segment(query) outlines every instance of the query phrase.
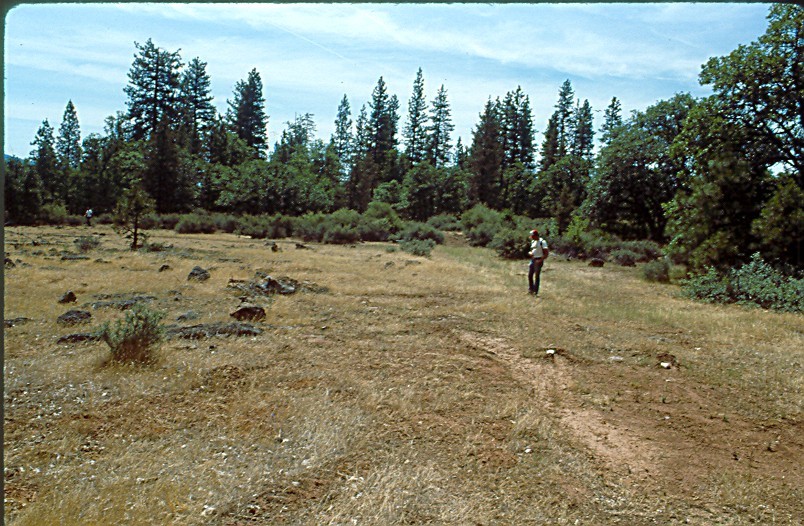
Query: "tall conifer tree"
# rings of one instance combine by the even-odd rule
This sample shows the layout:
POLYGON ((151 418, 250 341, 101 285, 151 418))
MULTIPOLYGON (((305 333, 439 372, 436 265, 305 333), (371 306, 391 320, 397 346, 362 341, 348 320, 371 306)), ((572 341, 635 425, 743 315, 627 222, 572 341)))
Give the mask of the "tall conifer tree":
POLYGON ((267 126, 268 118, 264 110, 263 84, 260 76, 255 67, 248 75, 248 79, 239 81, 235 86, 233 98, 228 104, 227 120, 231 130, 251 148, 255 151, 255 157, 263 156, 267 145, 267 126))
POLYGON ((424 92, 424 85, 422 69, 419 67, 413 87, 413 92, 408 104, 408 116, 406 125, 403 131, 403 135, 405 139, 406 153, 407 157, 411 164, 415 165, 425 159, 427 148, 427 123, 426 102, 424 92))
POLYGON ((447 96, 447 91, 442 83, 436 97, 433 101, 430 113, 430 125, 428 128, 428 142, 427 155, 428 159, 433 166, 437 168, 445 166, 450 161, 451 139, 450 135, 454 128, 451 118, 451 112, 447 96))
POLYGON ((196 57, 189 62, 181 77, 179 104, 183 132, 188 150, 195 155, 201 155, 206 137, 212 127, 216 112, 212 103, 213 97, 211 93, 210 78, 206 71, 207 64, 196 57))
POLYGON ((129 117, 132 121, 132 131, 134 140, 148 139, 152 137, 161 123, 166 122, 174 126, 178 118, 178 107, 177 100, 180 81, 180 73, 181 63, 178 50, 172 53, 157 47, 148 39, 144 46, 134 42, 139 53, 135 55, 135 59, 128 74, 129 83, 123 90, 128 96, 129 117))
POLYGON ((71 99, 67 104, 59 130, 59 134, 56 143, 56 150, 59 162, 64 169, 76 169, 79 167, 82 153, 81 148, 81 139, 80 128, 76 110, 71 99))

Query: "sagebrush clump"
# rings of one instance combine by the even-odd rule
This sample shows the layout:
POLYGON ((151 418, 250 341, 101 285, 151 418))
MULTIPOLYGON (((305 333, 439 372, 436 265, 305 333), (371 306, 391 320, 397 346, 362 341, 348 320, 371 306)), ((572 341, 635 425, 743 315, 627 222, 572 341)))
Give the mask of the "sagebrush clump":
POLYGON ((164 329, 161 324, 165 314, 142 305, 136 305, 125 313, 125 318, 112 323, 106 322, 99 331, 100 338, 108 344, 114 361, 123 362, 138 362, 145 363, 153 361, 153 352, 164 337, 164 329))

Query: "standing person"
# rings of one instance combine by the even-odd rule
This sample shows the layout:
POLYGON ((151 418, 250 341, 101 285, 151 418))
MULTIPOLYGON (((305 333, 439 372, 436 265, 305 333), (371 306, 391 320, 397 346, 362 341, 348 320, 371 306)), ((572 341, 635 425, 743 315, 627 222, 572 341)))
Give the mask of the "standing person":
POLYGON ((529 255, 531 259, 529 266, 528 280, 529 286, 529 294, 538 295, 540 283, 540 275, 543 264, 549 253, 547 242, 540 237, 538 231, 535 229, 530 232, 531 248, 529 255))
POLYGON ((91 226, 91 219, 93 215, 93 212, 91 208, 90 208, 86 210, 85 214, 86 222, 87 226, 91 226))

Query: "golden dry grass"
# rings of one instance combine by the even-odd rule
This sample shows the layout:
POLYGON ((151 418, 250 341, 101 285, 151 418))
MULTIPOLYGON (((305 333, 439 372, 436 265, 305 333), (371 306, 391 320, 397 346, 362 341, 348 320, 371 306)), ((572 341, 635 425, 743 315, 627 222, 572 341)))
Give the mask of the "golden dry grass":
MULTIPOLYGON (((103 242, 83 261, 61 261, 60 256, 86 228, 7 228, 6 251, 22 262, 5 273, 5 318, 26 317, 34 321, 5 329, 5 520, 13 524, 690 524, 796 523, 803 514, 802 437, 802 316, 693 303, 678 296, 675 287, 645 284, 636 270, 609 266, 599 270, 553 258, 545 267, 540 298, 525 294, 525 264, 497 259, 491 251, 467 247, 454 235, 429 258, 414 257, 381 243, 296 249, 293 240, 279 240, 280 252, 273 252, 260 241, 228 235, 181 235, 157 230, 150 241, 173 245, 168 251, 131 253, 109 228, 95 227, 103 242), (70 307, 56 303, 63 292, 73 289, 81 305, 105 293, 141 293, 156 296, 153 306, 167 313, 167 323, 192 310, 198 318, 186 324, 226 321, 240 299, 226 287, 230 278, 249 279, 257 269, 327 288, 261 300, 267 311, 260 336, 166 341, 158 351, 156 363, 145 366, 108 364, 105 343, 56 345, 56 337, 88 327, 64 328, 54 320, 70 307), (195 264, 211 270, 212 279, 198 284, 185 279, 195 264), (675 364, 669 371, 657 365, 669 359, 675 364)), ((121 316, 120 311, 92 309, 92 326, 121 316)))

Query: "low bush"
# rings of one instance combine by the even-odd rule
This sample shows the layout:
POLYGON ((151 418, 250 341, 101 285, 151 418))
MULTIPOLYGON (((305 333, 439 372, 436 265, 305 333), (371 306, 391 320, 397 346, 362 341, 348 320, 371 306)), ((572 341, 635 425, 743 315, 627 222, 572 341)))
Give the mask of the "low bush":
POLYGON ((165 243, 156 242, 150 243, 152 242, 148 242, 143 245, 143 249, 147 252, 163 252, 171 249, 172 245, 165 243))
POLYGON ((106 322, 99 331, 99 337, 109 345, 113 360, 120 362, 138 362, 145 363, 153 361, 153 353, 157 345, 162 341, 164 330, 160 323, 166 314, 151 309, 146 306, 139 304, 126 311, 125 318, 112 323, 106 322))
POLYGON ((530 247, 530 239, 522 235, 522 232, 510 229, 504 229, 497 232, 488 246, 496 251, 499 256, 506 259, 520 259, 527 258, 530 247))
POLYGON ((723 303, 737 303, 747 305, 758 305, 764 308, 799 313, 804 309, 804 279, 787 276, 772 267, 756 253, 748 263, 723 273, 710 266, 705 273, 686 280, 683 285, 683 289, 690 297, 710 302, 723 303))
POLYGON ((320 213, 309 213, 302 216, 294 218, 293 229, 293 235, 301 238, 305 241, 313 241, 318 242, 322 241, 326 228, 325 222, 326 216, 320 213))
POLYGON ((178 233, 183 234, 200 233, 205 234, 214 233, 216 230, 216 226, 212 217, 206 214, 191 213, 182 215, 174 229, 178 233))
POLYGON ((49 203, 42 206, 39 212, 39 221, 48 225, 69 225, 69 217, 70 217, 66 208, 62 203, 49 203))
POLYGON ((448 214, 439 214, 428 219, 426 223, 437 229, 444 231, 459 231, 462 227, 461 223, 455 216, 448 214))
POLYGON ((329 226, 324 233, 322 241, 325 243, 336 244, 349 244, 357 242, 361 239, 360 234, 354 226, 337 224, 329 226))
POLYGON ((410 240, 405 240, 400 242, 399 244, 403 251, 410 253, 417 256, 429 257, 433 248, 435 247, 436 243, 430 239, 414 239, 410 240))
POLYGON ((150 213, 140 218, 138 228, 145 230, 151 230, 156 229, 161 227, 161 220, 159 216, 155 213, 150 213))
POLYGON ((239 224, 239 219, 235 215, 220 213, 212 213, 211 217, 217 231, 229 233, 234 233, 239 224))
POLYGON ((653 261, 662 256, 662 250, 659 244, 653 241, 647 240, 638 240, 636 241, 626 241, 618 243, 619 249, 630 251, 636 254, 636 262, 648 262, 653 261))
POLYGON ((361 240, 366 241, 388 241, 393 233, 397 231, 397 229, 388 218, 368 218, 364 217, 361 221, 357 230, 361 240))
POLYGON ((180 221, 182 216, 179 214, 173 213, 168 214, 163 214, 159 216, 159 228, 167 230, 174 230, 176 226, 180 221))
POLYGON ((670 280, 670 263, 666 258, 662 258, 646 263, 642 268, 643 277, 650 282, 668 283, 670 280))
POLYGON ((84 253, 94 249, 98 247, 101 242, 99 238, 92 236, 81 236, 73 241, 79 251, 84 253))
POLYGON ((637 253, 631 250, 625 249, 616 249, 611 252, 611 259, 616 263, 621 266, 634 267, 641 256, 637 253))
POLYGON ((401 241, 428 240, 432 241, 435 244, 442 244, 444 241, 444 233, 425 223, 414 221, 410 221, 405 226, 397 235, 397 239, 401 241))

